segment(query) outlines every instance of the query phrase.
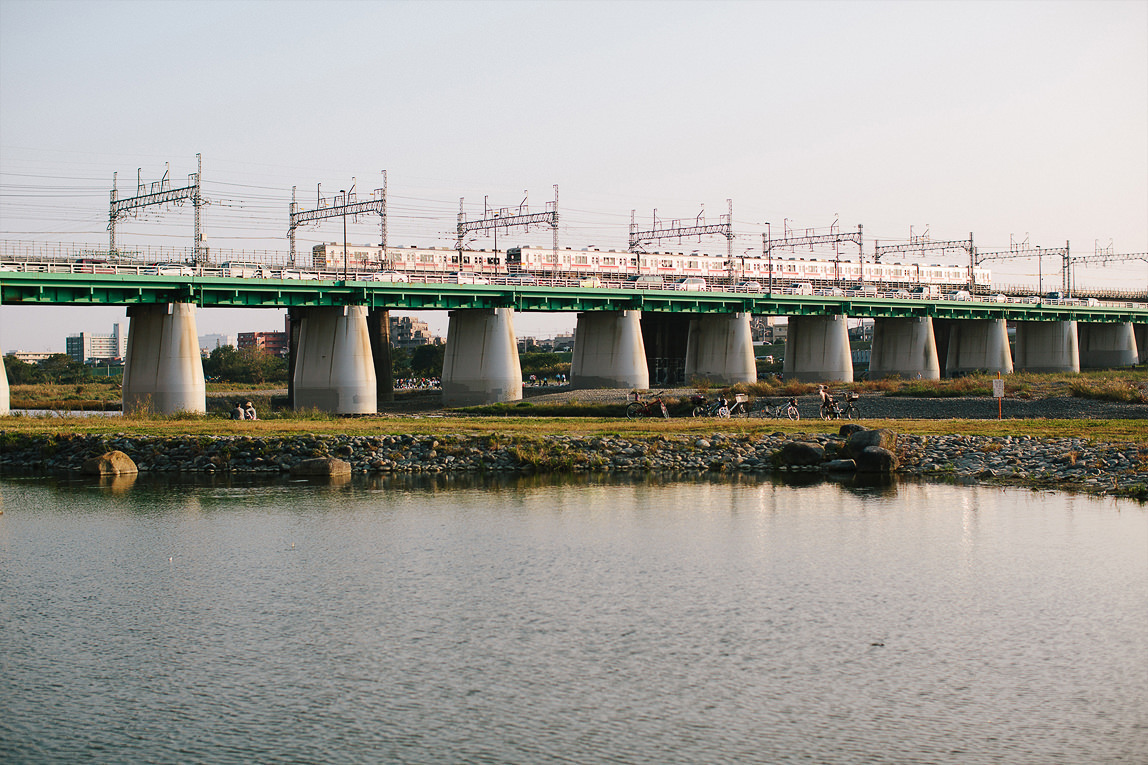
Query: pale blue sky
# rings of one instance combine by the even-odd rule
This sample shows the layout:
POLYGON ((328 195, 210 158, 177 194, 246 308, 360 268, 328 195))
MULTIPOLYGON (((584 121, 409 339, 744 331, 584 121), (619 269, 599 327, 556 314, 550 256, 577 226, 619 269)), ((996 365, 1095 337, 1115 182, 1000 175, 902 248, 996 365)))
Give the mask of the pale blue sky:
MULTIPOLYGON (((146 181, 159 179, 168 161, 176 184, 195 169, 195 153, 203 153, 207 242, 213 248, 286 248, 287 203, 294 184, 303 202, 356 181, 365 194, 389 171, 391 244, 450 244, 460 196, 476 214, 485 194, 498 206, 517 205, 526 189, 538 210, 560 185, 561 245, 625 248, 631 208, 646 226, 655 207, 662 218, 716 217, 733 198, 737 252, 759 249, 764 221, 804 228, 864 224, 866 240, 894 243, 927 229, 935 240, 973 237, 981 249, 1006 249, 1012 238, 1084 254, 1111 243, 1118 252, 1148 252, 1148 2, 501 2, 32 2, 0 0, 0 239, 105 243, 111 174, 118 171, 121 191, 134 189, 137 167, 146 181)), ((107 333, 122 309, 0 309, 0 349, 63 350, 65 335, 84 329, 107 333)), ((187 208, 119 227, 122 244, 190 245, 191 213, 187 208)), ((280 313, 200 311, 200 333, 280 328, 280 313)), ((1148 263, 1078 271, 1077 284, 1148 284, 1148 263)), ((546 334, 573 326, 573 317, 520 316, 519 334, 546 334)), ((992 264, 997 281, 1036 282, 1037 263, 992 264)), ((342 237, 339 223, 300 231, 300 249, 342 237)), ((377 242, 377 224, 352 226, 351 242, 377 242)), ((1044 279, 1059 281, 1058 264, 1045 260, 1044 279)), ((538 231, 513 240, 545 244, 549 235, 538 231)), ((445 315, 435 315, 431 325, 445 333, 445 315)))

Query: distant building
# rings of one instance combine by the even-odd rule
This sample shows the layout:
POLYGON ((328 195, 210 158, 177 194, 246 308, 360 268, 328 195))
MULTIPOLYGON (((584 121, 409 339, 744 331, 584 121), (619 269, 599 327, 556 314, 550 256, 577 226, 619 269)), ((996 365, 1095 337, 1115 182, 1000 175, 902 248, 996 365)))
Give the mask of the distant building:
POLYGON ((10 354, 20 361, 30 364, 38 364, 59 352, 42 351, 44 352, 33 352, 17 350, 10 354))
POLYGON ((549 338, 539 338, 524 336, 518 338, 519 353, 532 352, 549 352, 558 353, 571 352, 574 344, 574 334, 560 335, 549 338))
POLYGON ((405 316, 390 316, 390 337, 392 346, 398 348, 408 348, 431 344, 442 344, 441 338, 432 334, 427 323, 413 317, 405 316))
POLYGON ((238 341, 236 335, 216 334, 210 334, 197 337, 202 356, 207 357, 215 348, 226 346, 237 347, 238 341))
POLYGON ((278 356, 282 358, 287 358, 289 348, 287 332, 258 332, 238 333, 238 350, 257 348, 269 354, 278 356))
POLYGON ((777 323, 777 317, 769 316, 751 317, 751 338, 754 343, 771 343, 783 342, 787 337, 788 323, 777 323))
POLYGON ((859 341, 863 341, 872 340, 874 323, 872 320, 862 320, 859 325, 848 329, 848 333, 850 340, 859 341))
POLYGON ((120 361, 126 356, 127 344, 127 329, 124 323, 113 324, 113 332, 109 335, 102 335, 85 332, 75 335, 66 337, 66 354, 80 364, 93 363, 106 363, 110 361, 120 361))

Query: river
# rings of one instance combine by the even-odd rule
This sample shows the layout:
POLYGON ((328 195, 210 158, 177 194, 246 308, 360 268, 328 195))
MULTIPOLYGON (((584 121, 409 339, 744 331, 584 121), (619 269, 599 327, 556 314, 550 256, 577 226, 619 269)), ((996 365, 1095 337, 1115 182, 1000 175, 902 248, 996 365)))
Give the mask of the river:
POLYGON ((7 475, 0 488, 0 762, 291 763, 1142 763, 1148 760, 1148 509, 1130 500, 905 481, 870 487, 820 482, 790 485, 774 478, 667 482, 618 478, 464 480, 358 479, 337 483, 299 481, 21 478, 7 475))

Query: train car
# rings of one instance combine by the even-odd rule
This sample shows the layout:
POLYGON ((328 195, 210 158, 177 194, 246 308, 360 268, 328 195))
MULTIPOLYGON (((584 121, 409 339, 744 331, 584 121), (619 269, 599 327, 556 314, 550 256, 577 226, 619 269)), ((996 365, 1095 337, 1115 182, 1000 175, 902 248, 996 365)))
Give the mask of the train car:
MULTIPOLYGON (((969 267, 937 264, 855 262, 788 256, 732 258, 695 251, 637 253, 589 247, 581 249, 523 246, 497 252, 483 249, 459 251, 449 247, 387 247, 354 245, 346 248, 347 267, 357 271, 383 270, 437 276, 459 273, 474 273, 497 277, 525 273, 541 278, 585 279, 593 276, 605 282, 618 282, 641 275, 661 276, 667 283, 690 277, 703 277, 712 288, 745 281, 780 284, 808 282, 818 289, 857 289, 870 284, 880 291, 912 288, 923 284, 952 289, 969 286, 969 267)), ((338 243, 316 245, 313 249, 313 267, 322 270, 341 269, 344 265, 344 247, 338 243)), ((978 287, 991 288, 991 271, 977 267, 973 278, 978 287)))

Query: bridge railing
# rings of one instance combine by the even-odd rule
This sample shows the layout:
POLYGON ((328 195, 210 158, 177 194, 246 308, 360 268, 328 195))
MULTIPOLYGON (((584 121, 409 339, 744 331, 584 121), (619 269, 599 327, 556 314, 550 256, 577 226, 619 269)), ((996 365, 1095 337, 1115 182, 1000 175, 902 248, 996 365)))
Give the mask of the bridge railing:
MULTIPOLYGON (((90 256, 71 258, 62 255, 63 251, 45 247, 36 255, 0 253, 0 271, 71 274, 114 274, 130 276, 229 278, 340 281, 344 280, 372 282, 486 285, 491 286, 626 289, 684 292, 721 292, 739 294, 764 294, 766 290, 757 282, 699 285, 670 280, 658 282, 578 277, 551 277, 517 274, 497 276, 466 272, 442 273, 423 272, 419 273, 329 269, 288 268, 281 264, 263 262, 252 256, 219 264, 193 265, 185 261, 114 260, 90 256)), ((963 290, 925 295, 903 289, 878 290, 870 284, 861 289, 812 288, 807 284, 773 288, 772 295, 822 298, 915 300, 1085 306, 1092 305, 1135 308, 1148 300, 1148 294, 1131 291, 1079 291, 1070 298, 1038 293, 1030 287, 1003 285, 991 294, 971 294, 963 290)))

